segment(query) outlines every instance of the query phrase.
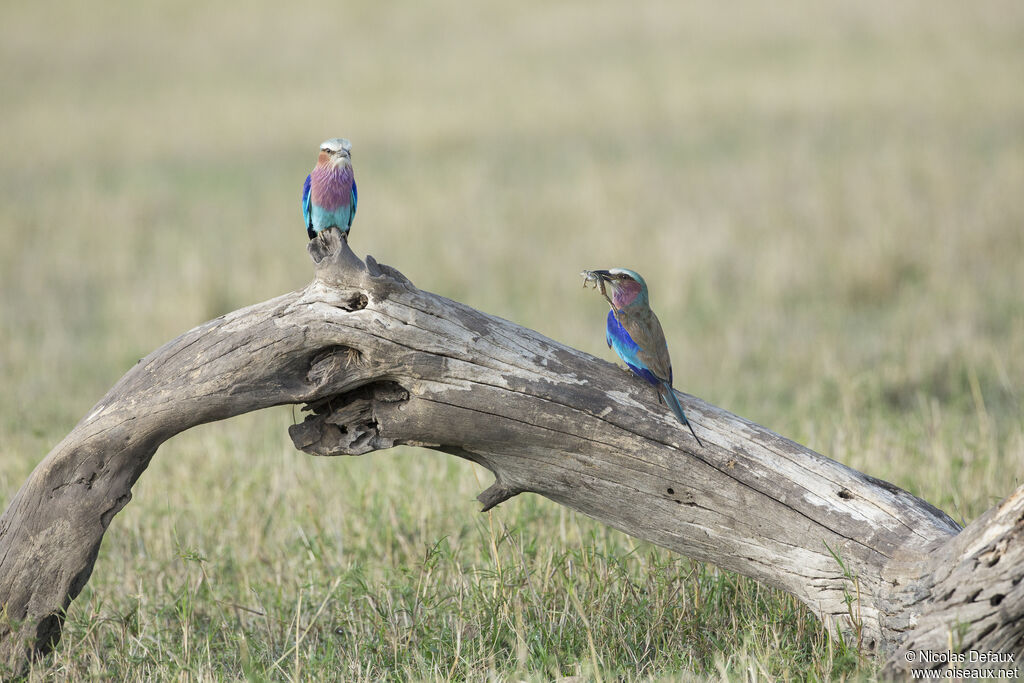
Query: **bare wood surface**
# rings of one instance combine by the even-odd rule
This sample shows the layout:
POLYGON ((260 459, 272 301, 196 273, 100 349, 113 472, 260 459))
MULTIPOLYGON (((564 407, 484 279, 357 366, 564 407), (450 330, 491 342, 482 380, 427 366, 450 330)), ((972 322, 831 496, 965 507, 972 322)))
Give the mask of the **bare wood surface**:
POLYGON ((131 498, 131 488, 163 441, 192 426, 275 405, 306 403, 313 413, 289 431, 296 447, 315 455, 356 455, 401 444, 429 447, 480 463, 495 474, 495 483, 478 497, 486 510, 521 492, 535 492, 641 539, 745 575, 795 595, 828 625, 842 627, 866 649, 893 655, 891 671, 899 671, 901 647, 945 649, 953 627, 966 646, 1020 653, 1024 647, 1021 545, 1024 520, 1022 489, 963 531, 942 511, 896 487, 851 469, 724 410, 682 393, 679 398, 706 447, 701 449, 645 384, 616 366, 511 323, 416 288, 393 268, 358 259, 334 229, 310 242, 317 278, 306 288, 207 322, 153 352, 133 367, 38 466, 0 519, 0 602, 6 611, 0 629, 0 657, 14 669, 58 640, 64 611, 89 579, 105 528, 131 498))

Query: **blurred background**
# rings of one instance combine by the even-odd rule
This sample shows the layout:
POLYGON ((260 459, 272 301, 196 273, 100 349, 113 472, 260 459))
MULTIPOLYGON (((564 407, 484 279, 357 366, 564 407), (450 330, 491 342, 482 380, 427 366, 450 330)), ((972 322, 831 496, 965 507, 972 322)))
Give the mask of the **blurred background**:
MULTIPOLYGON (((645 275, 672 352, 677 387, 930 500, 960 521, 973 519, 1019 485, 1024 461, 1024 5, 1008 0, 988 3, 436 2, 67 3, 45 0, 0 7, 0 449, 0 497, 6 503, 38 462, 132 364, 166 341, 214 316, 305 286, 312 276, 299 205, 301 185, 325 137, 351 138, 361 202, 350 240, 354 250, 396 267, 418 286, 498 315, 605 358, 603 300, 581 286, 581 268, 626 266, 645 275)), ((610 556, 645 554, 668 568, 691 565, 528 495, 509 502, 481 523, 473 496, 491 482, 488 474, 447 456, 407 448, 357 459, 316 460, 293 450, 285 430, 299 411, 283 408, 192 430, 163 446, 108 533, 92 582, 74 607, 59 662, 78 674, 132 645, 91 623, 134 613, 138 654, 150 666, 171 666, 140 644, 162 633, 177 644, 180 670, 193 672, 179 601, 201 589, 242 605, 275 590, 283 634, 300 595, 319 605, 332 578, 360 566, 367 584, 385 592, 441 538, 452 550, 451 580, 500 559, 500 538, 551 538, 551 557, 594 543, 610 556)), ((634 665, 612 653, 580 651, 583 663, 627 671, 732 671, 710 644, 685 663, 634 665)), ((416 677, 462 671, 458 654, 432 660, 411 635, 405 645, 427 659, 394 669, 416 677)), ((556 675, 571 670, 569 653, 548 668, 529 648, 515 667, 556 675)), ((210 620, 245 634, 253 615, 225 616, 203 601, 210 620)), ((270 635, 250 661, 271 662, 287 650, 270 635)), ((212 648, 232 666, 241 645, 231 639, 212 648)), ((372 613, 350 627, 372 629, 372 613)), ((326 615, 349 613, 327 601, 326 615)))

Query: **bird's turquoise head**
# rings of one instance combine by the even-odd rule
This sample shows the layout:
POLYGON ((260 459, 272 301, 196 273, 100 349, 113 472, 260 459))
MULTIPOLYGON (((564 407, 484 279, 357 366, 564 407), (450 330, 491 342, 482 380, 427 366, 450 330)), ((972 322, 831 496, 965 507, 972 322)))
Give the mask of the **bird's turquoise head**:
POLYGON ((351 143, 348 139, 342 138, 331 138, 323 142, 320 147, 318 163, 322 165, 342 166, 351 164, 351 143))
POLYGON ((645 281, 637 272, 624 268, 614 268, 606 270, 587 270, 582 273, 586 279, 584 283, 593 281, 614 309, 620 310, 628 306, 636 304, 647 304, 649 300, 648 289, 645 281))

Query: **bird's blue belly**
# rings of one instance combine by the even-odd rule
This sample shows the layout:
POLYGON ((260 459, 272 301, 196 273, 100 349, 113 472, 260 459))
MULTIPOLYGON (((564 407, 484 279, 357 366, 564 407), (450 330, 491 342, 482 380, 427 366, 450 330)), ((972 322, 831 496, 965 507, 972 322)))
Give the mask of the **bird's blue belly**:
POLYGON ((351 204, 342 206, 332 212, 314 204, 311 207, 311 214, 313 230, 318 233, 331 227, 337 227, 343 232, 348 232, 350 224, 351 204))

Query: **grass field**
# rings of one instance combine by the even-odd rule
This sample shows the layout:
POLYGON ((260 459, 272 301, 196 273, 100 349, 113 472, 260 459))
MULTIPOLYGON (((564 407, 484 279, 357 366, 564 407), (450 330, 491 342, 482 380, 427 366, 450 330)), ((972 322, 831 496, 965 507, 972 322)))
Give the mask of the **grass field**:
MULTIPOLYGON (((300 186, 322 138, 351 137, 361 200, 352 246, 400 269, 416 283, 605 358, 602 303, 577 277, 582 267, 631 266, 646 275, 673 354, 677 386, 879 478, 890 480, 968 522, 1020 485, 1024 469, 1024 5, 1018 2, 796 3, 618 2, 352 3, 59 2, 46 0, 0 7, 0 237, 0 499, 5 505, 36 464, 134 362, 159 345, 211 317, 303 286, 312 278, 298 206, 300 186)), ((298 411, 282 408, 191 430, 164 445, 107 533, 92 579, 70 610, 59 650, 33 668, 32 680, 162 680, 593 679, 824 679, 873 677, 874 664, 834 639, 794 599, 622 535, 536 496, 523 495, 482 516, 473 497, 491 482, 488 473, 445 455, 408 448, 353 459, 313 459, 294 450, 285 432, 298 411)))

